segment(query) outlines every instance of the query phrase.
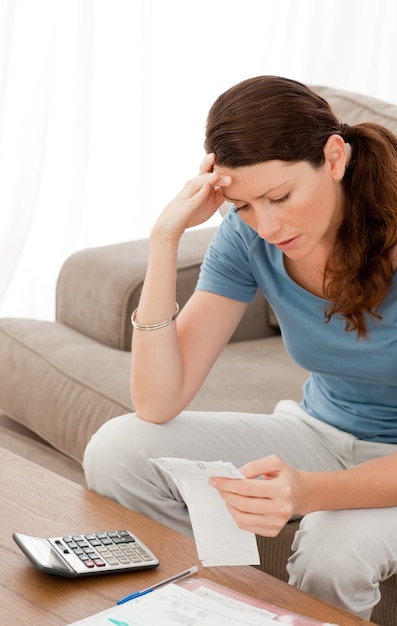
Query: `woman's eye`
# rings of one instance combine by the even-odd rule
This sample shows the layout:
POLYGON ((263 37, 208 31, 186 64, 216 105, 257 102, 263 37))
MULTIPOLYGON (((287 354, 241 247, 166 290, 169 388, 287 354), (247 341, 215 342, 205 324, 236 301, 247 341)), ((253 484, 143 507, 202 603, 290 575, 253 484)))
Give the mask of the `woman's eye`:
POLYGON ((284 202, 290 197, 290 193, 287 193, 287 194, 279 198, 274 199, 270 199, 270 203, 280 203, 284 202))
POLYGON ((245 205, 238 207, 236 205, 236 210, 237 212, 247 210, 249 207, 249 205, 245 205))

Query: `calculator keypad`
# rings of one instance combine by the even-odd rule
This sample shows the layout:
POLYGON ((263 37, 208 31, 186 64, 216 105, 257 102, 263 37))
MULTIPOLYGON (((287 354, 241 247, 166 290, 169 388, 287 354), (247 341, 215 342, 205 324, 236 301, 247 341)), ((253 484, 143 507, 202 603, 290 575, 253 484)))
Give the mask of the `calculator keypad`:
POLYGON ((93 533, 84 535, 66 536, 61 539, 56 540, 55 543, 62 553, 65 559, 65 550, 63 550, 62 542, 67 546, 67 550, 77 556, 87 569, 95 570, 96 568, 121 569, 127 569, 144 567, 152 563, 156 559, 129 531, 123 530, 113 531, 93 533))

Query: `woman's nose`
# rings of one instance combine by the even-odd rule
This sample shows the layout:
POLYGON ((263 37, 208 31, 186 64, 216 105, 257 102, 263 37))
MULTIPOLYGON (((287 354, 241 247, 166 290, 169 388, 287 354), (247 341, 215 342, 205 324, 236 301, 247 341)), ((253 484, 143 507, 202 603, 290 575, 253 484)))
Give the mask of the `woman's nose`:
POLYGON ((260 211, 256 211, 257 231, 259 236, 264 240, 273 241, 277 238, 277 234, 280 232, 282 225, 281 221, 272 209, 262 210, 260 211))

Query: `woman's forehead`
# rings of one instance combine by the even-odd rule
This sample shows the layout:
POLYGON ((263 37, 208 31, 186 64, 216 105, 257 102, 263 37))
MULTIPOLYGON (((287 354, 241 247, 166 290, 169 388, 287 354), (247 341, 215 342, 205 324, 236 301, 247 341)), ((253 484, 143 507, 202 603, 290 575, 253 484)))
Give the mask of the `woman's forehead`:
POLYGON ((238 168, 233 168, 222 166, 215 164, 213 169, 220 174, 230 176, 231 182, 224 190, 223 194, 226 199, 232 202, 243 201, 249 197, 252 199, 258 199, 270 193, 279 191, 298 175, 299 164, 280 161, 267 161, 262 163, 238 168))

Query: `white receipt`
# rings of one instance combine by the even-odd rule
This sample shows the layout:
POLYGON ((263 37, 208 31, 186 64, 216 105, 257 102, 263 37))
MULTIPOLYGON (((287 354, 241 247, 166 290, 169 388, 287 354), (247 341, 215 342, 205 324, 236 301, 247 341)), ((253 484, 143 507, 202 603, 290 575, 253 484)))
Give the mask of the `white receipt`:
POLYGON ((225 502, 216 489, 208 484, 209 479, 213 476, 235 478, 243 478, 242 474, 230 463, 221 461, 213 462, 163 457, 159 459, 150 459, 155 465, 170 476, 178 488, 188 508, 199 558, 203 566, 248 565, 256 565, 260 563, 255 534, 241 529, 237 525, 227 509, 225 502))

